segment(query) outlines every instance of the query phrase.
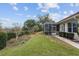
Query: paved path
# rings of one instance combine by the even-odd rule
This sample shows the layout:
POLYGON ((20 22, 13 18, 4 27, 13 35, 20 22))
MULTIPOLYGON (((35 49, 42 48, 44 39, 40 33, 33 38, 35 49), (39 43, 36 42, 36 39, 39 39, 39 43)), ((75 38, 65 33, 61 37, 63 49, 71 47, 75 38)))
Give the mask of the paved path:
POLYGON ((55 37, 71 45, 79 49, 79 43, 74 42, 65 38, 61 37, 57 35, 55 35, 55 37))

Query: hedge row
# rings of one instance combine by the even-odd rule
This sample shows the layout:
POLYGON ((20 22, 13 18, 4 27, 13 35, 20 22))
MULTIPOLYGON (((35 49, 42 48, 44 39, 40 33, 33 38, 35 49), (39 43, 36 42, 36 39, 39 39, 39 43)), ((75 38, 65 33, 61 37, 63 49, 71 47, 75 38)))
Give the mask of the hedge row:
POLYGON ((73 40, 74 38, 74 33, 64 32, 59 32, 59 36, 67 38, 73 40))
MULTIPOLYGON (((5 33, 6 32, 0 32, 0 50, 4 48, 5 46, 6 48, 6 41, 12 39, 10 38, 15 38, 16 36, 17 35, 13 32, 9 32, 5 33)), ((25 32, 20 32, 19 35, 20 36, 27 34, 29 33, 25 32)))
POLYGON ((29 34, 29 32, 25 31, 23 31, 19 33, 19 36, 26 35, 24 34, 29 34))
MULTIPOLYGON (((16 33, 12 32, 7 32, 7 40, 11 40, 9 39, 14 38, 16 37, 16 33)), ((21 35, 30 34, 27 32, 23 31, 19 33, 18 32, 18 36, 23 36, 21 35)))
POLYGON ((4 33, 6 32, 0 32, 0 50, 4 48, 5 46, 6 48, 6 41, 11 39, 12 38, 16 37, 14 33, 10 32, 4 33))
POLYGON ((6 34, 4 32, 0 32, 0 50, 4 48, 6 45, 6 34))
POLYGON ((11 40, 9 39, 14 38, 16 37, 16 34, 13 32, 7 32, 6 36, 7 34, 7 40, 11 40))

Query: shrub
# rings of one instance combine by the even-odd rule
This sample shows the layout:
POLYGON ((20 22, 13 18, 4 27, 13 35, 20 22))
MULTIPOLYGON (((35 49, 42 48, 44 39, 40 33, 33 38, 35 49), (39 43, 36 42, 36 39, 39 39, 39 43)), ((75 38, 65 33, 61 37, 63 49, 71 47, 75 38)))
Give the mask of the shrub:
POLYGON ((20 32, 19 35, 20 36, 24 35, 24 32, 20 32))
POLYGON ((74 39, 74 33, 67 33, 67 38, 72 39, 74 39))
POLYGON ((77 34, 79 35, 79 31, 77 34))
POLYGON ((44 32, 44 34, 49 35, 53 34, 50 32, 44 32))
POLYGON ((74 33, 64 32, 59 32, 59 36, 64 37, 70 39, 72 39, 73 41, 74 37, 74 33))
POLYGON ((0 32, 0 50, 4 48, 6 45, 6 34, 4 32, 0 32))
MULTIPOLYGON (((7 40, 11 40, 9 39, 14 38, 16 37, 16 33, 12 32, 8 32, 6 33, 7 35, 7 40)), ((18 33, 18 36, 23 36, 21 35, 29 34, 29 32, 25 31, 21 31, 23 32, 18 33)))
POLYGON ((59 36, 64 37, 64 32, 59 32, 59 36))
POLYGON ((35 32, 38 32, 39 30, 38 24, 37 26, 36 24, 33 28, 34 33, 35 32))
POLYGON ((26 35, 26 34, 30 34, 31 33, 27 31, 23 31, 19 33, 19 36, 26 35))
POLYGON ((19 36, 21 36, 25 33, 21 32, 20 31, 19 36))
POLYGON ((9 39, 14 38, 16 37, 16 34, 13 32, 7 32, 7 40, 11 40, 9 39))
POLYGON ((30 34, 30 32, 28 31, 24 31, 24 34, 30 34))

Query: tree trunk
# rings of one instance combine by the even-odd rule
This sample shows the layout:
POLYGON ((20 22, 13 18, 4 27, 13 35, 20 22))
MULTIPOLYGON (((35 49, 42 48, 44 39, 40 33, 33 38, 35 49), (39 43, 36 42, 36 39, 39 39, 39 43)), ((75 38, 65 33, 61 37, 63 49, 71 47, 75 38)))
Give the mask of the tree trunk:
POLYGON ((16 31, 16 42, 18 39, 18 33, 16 31))

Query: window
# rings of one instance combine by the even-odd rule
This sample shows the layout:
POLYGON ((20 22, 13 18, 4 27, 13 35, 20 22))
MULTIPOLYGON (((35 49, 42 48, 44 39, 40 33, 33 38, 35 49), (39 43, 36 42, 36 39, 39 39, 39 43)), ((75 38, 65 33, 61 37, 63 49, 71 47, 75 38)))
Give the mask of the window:
POLYGON ((68 32, 72 32, 72 23, 68 23, 68 32))
POLYGON ((52 30, 53 33, 56 32, 56 26, 54 26, 53 25, 52 30))
POLYGON ((49 24, 45 24, 45 28, 44 26, 46 32, 50 31, 49 30, 49 24))
POLYGON ((52 24, 49 24, 49 32, 51 32, 51 28, 52 24))
POLYGON ((77 24, 75 23, 73 23, 73 32, 77 32, 77 24))
POLYGON ((68 32, 77 32, 77 23, 68 23, 68 32))
POLYGON ((65 24, 61 24, 60 27, 60 31, 63 32, 65 31, 65 24))

